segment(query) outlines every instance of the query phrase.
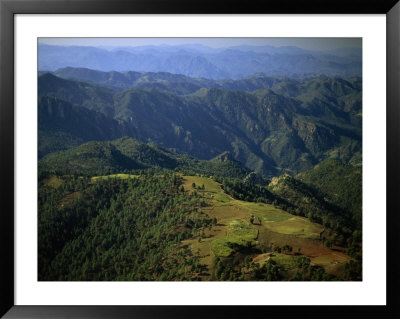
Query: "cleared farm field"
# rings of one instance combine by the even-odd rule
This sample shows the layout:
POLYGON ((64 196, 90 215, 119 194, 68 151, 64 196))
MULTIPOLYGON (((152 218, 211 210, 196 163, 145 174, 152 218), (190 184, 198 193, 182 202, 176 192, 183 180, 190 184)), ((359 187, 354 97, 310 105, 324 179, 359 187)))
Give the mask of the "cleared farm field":
POLYGON ((223 191, 220 184, 211 178, 198 176, 183 176, 183 184, 186 192, 191 192, 195 191, 202 194, 208 205, 202 210, 211 218, 216 218, 217 224, 210 229, 205 229, 203 237, 183 241, 183 245, 188 245, 193 253, 200 252, 200 262, 208 266, 208 279, 212 279, 214 268, 213 260, 217 257, 228 258, 236 253, 246 252, 257 264, 263 265, 267 260, 271 259, 277 264, 288 270, 294 269, 298 256, 310 258, 312 264, 322 266, 329 273, 337 275, 338 269, 351 259, 349 256, 325 247, 320 239, 320 235, 324 230, 324 226, 312 222, 306 218, 290 214, 269 204, 248 202, 234 199, 223 191), (273 249, 281 246, 289 245, 293 251, 284 254, 275 253, 273 257, 264 253, 259 253, 260 249, 273 249))
POLYGON ((91 177, 91 181, 94 182, 100 180, 102 180, 110 178, 118 178, 122 179, 137 178, 139 177, 139 175, 127 174, 110 174, 112 175, 97 176, 91 177))

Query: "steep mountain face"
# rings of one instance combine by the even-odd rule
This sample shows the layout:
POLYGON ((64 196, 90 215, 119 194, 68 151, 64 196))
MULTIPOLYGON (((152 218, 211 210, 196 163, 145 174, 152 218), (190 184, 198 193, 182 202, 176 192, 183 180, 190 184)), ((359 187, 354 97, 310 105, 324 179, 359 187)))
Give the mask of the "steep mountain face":
POLYGON ((39 76, 38 85, 38 93, 39 97, 44 95, 52 97, 56 97, 72 104, 82 106, 88 109, 99 111, 107 115, 112 117, 114 113, 113 106, 113 91, 93 85, 90 85, 84 82, 70 81, 60 78, 49 73, 39 76))
MULTIPOLYGON (((43 136, 49 136, 55 124, 59 133, 74 139, 73 146, 83 141, 96 140, 109 140, 124 136, 130 136, 144 142, 153 141, 163 147, 179 153, 186 153, 201 159, 210 159, 225 151, 229 151, 235 160, 242 162, 248 168, 268 176, 276 175, 282 172, 297 173, 311 168, 322 159, 329 157, 335 157, 351 163, 359 163, 361 159, 361 89, 357 79, 349 81, 320 77, 287 82, 287 86, 293 87, 300 86, 299 90, 285 90, 282 81, 270 81, 271 89, 259 89, 251 92, 213 88, 201 88, 192 94, 182 95, 159 89, 132 88, 121 92, 117 92, 85 82, 61 79, 51 74, 39 75, 39 110, 43 115, 40 128, 43 136), (280 83, 280 87, 274 88, 280 83), (91 132, 89 137, 87 131, 91 132)), ((170 83, 166 79, 175 77, 164 73, 164 83, 170 83)), ((228 82, 239 87, 240 83, 228 82)), ((137 80, 143 77, 131 76, 137 80)), ((207 80, 193 79, 200 82, 207 80)), ((159 76, 152 74, 153 79, 159 76)), ((45 155, 44 150, 39 155, 45 155)))
POLYGON ((218 155, 212 159, 210 160, 217 162, 236 161, 235 160, 233 156, 232 156, 230 152, 226 151, 218 155))
POLYGON ((75 106, 70 103, 55 97, 45 96, 40 96, 38 100, 38 127, 39 131, 38 138, 39 138, 38 145, 39 145, 38 154, 39 159, 49 153, 61 150, 65 150, 91 140, 102 141, 113 139, 126 135, 132 136, 136 135, 134 128, 107 116, 103 113, 80 106, 75 106))
POLYGON ((202 48, 180 46, 172 47, 168 50, 164 47, 142 48, 117 48, 113 50, 106 50, 101 48, 72 46, 65 47, 39 44, 39 70, 53 71, 60 68, 69 67, 82 67, 104 71, 116 70, 121 72, 132 70, 143 72, 167 72, 194 77, 202 77, 214 79, 231 78, 237 79, 259 72, 272 76, 283 75, 292 77, 313 74, 324 74, 330 76, 339 76, 343 77, 360 76, 362 67, 360 49, 356 52, 336 51, 326 52, 304 50, 294 47, 273 48, 268 46, 260 47, 255 46, 241 47, 233 47, 224 49, 202 48))

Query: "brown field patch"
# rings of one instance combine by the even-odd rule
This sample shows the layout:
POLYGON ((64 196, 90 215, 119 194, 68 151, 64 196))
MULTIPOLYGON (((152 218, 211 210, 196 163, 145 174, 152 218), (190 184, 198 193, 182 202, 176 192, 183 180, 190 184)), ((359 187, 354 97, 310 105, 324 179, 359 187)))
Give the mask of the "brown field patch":
POLYGON ((213 261, 215 257, 211 247, 213 240, 224 238, 229 234, 229 225, 234 221, 249 223, 251 214, 261 219, 261 225, 251 225, 258 230, 257 244, 256 248, 267 250, 266 252, 251 255, 253 261, 262 264, 270 258, 270 252, 274 247, 288 245, 292 247, 292 255, 302 255, 311 259, 311 264, 323 266, 328 273, 338 276, 343 272, 344 264, 352 258, 340 251, 342 247, 337 247, 333 250, 325 247, 320 239, 320 233, 324 230, 323 226, 312 222, 306 218, 290 214, 271 205, 260 203, 247 202, 233 199, 222 190, 220 184, 206 177, 194 176, 183 176, 183 184, 186 191, 202 193, 209 206, 202 209, 211 218, 217 218, 217 224, 212 226, 212 230, 204 229, 205 235, 200 241, 198 237, 186 240, 181 244, 190 246, 193 254, 200 253, 200 263, 206 265, 208 269, 208 279, 212 278, 214 270, 213 261), (205 191, 192 188, 192 182, 199 186, 205 185, 205 191))

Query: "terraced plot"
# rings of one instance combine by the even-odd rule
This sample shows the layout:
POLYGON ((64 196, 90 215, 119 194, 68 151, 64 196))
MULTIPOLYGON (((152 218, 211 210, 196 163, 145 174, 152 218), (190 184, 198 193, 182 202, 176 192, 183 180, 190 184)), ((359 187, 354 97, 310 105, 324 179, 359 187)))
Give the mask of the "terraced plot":
MULTIPOLYGON (((327 272, 337 275, 343 267, 344 263, 352 258, 341 252, 332 250, 324 246, 320 240, 320 235, 324 230, 323 226, 312 222, 306 218, 292 215, 269 204, 248 202, 234 199, 223 191, 220 184, 210 178, 197 176, 183 176, 185 190, 189 192, 201 192, 208 205, 204 211, 210 218, 217 218, 217 224, 213 226, 211 230, 206 229, 202 238, 196 238, 184 241, 183 245, 189 245, 194 253, 199 251, 202 263, 208 265, 210 278, 213 272, 213 261, 215 257, 227 257, 239 250, 254 247, 265 247, 269 249, 290 244, 292 248, 292 254, 282 254, 276 255, 273 260, 284 267, 293 262, 294 255, 302 255, 311 259, 311 264, 323 266, 327 272), (251 223, 251 216, 258 217, 257 222, 251 223), (204 184, 204 190, 197 187, 202 188, 204 184), (194 189, 193 183, 196 185, 194 189)), ((270 258, 267 254, 254 253, 250 251, 249 253, 253 260, 261 265, 270 258)))

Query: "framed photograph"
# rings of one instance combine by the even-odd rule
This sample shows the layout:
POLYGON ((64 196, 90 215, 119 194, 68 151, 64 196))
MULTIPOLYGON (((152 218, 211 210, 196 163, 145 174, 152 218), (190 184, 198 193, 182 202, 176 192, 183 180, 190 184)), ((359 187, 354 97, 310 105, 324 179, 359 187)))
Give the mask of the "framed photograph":
POLYGON ((256 314, 309 316, 311 311, 321 315, 350 317, 367 314, 390 318, 399 315, 395 291, 398 280, 395 272, 398 219, 395 182, 398 178, 399 32, 400 5, 396 2, 352 1, 342 6, 330 1, 322 3, 292 1, 271 5, 225 6, 217 3, 190 4, 179 1, 90 1, 1 1, 1 153, 3 249, 1 314, 8 318, 76 318, 243 316, 256 314))

